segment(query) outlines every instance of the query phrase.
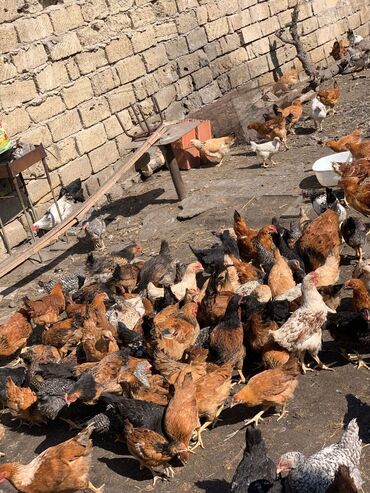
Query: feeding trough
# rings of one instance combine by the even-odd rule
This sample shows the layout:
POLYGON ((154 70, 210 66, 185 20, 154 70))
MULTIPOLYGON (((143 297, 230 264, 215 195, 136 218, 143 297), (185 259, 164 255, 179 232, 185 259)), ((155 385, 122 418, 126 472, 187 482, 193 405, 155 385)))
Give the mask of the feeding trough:
POLYGON ((347 151, 329 155, 319 159, 314 163, 312 169, 315 173, 317 179, 322 186, 327 187, 332 187, 337 186, 340 177, 334 170, 332 164, 334 162, 348 162, 352 161, 352 157, 351 152, 347 151))

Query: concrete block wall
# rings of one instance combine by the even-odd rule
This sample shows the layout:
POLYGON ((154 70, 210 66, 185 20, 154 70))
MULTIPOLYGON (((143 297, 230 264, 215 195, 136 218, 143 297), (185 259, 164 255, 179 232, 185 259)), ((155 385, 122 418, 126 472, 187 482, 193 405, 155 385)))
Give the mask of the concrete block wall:
MULTIPOLYGON (((294 48, 279 41, 272 33, 290 21, 292 9, 296 0, 22 0, 1 0, 0 5, 0 115, 10 134, 16 139, 35 144, 42 142, 48 151, 48 162, 56 189, 80 176, 88 193, 93 193, 112 171, 121 158, 127 153, 129 140, 122 127, 130 131, 137 123, 129 107, 130 102, 140 102, 145 114, 150 115, 154 109, 150 97, 155 94, 168 119, 180 118, 197 110, 247 82, 263 86, 273 81, 272 71, 279 65, 283 70, 289 67, 295 56, 294 48)), ((299 26, 303 41, 315 64, 325 65, 334 40, 343 36, 349 27, 365 37, 369 34, 370 0, 311 0, 304 3, 301 10, 299 26)), ((51 198, 45 180, 37 179, 41 174, 41 166, 35 166, 27 175, 29 193, 40 215, 46 210, 51 198)), ((24 240, 21 221, 6 226, 12 233, 12 245, 24 240)), ((0 200, 0 212, 6 208, 0 200)))

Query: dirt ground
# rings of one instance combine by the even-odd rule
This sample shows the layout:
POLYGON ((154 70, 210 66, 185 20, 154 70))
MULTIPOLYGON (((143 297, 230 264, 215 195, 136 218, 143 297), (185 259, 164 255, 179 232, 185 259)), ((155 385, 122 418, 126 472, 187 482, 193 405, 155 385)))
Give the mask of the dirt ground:
MULTIPOLYGON (((313 132, 311 120, 304 119, 295 136, 289 139, 290 149, 277 155, 278 166, 270 169, 261 169, 245 142, 256 136, 239 134, 239 145, 233 148, 232 154, 220 168, 201 168, 182 173, 188 192, 186 211, 190 206, 203 207, 204 212, 188 220, 178 221, 177 216, 181 211, 167 170, 160 171, 145 182, 137 184, 116 202, 103 206, 101 210, 108 223, 108 245, 111 252, 133 240, 142 243, 146 256, 157 251, 162 238, 166 238, 177 258, 187 261, 194 259, 188 245, 205 248, 216 242, 213 231, 232 226, 232 216, 235 209, 247 216, 252 226, 262 226, 274 216, 282 217, 283 224, 296 215, 300 198, 300 189, 318 186, 311 170, 313 161, 331 152, 319 143, 325 139, 343 135, 360 126, 365 137, 370 138, 369 72, 365 77, 354 81, 350 75, 339 79, 343 96, 337 114, 326 118, 322 135, 313 132)), ((369 395, 370 373, 363 369, 359 370, 342 359, 335 344, 325 332, 321 360, 334 366, 335 372, 318 371, 301 376, 294 400, 288 405, 289 414, 277 423, 276 416, 268 416, 261 425, 271 458, 275 460, 283 453, 297 449, 308 455, 337 440, 340 436, 343 425, 356 416, 364 444, 370 444, 370 400, 369 395)), ((240 426, 242 420, 253 415, 255 411, 238 406, 224 411, 221 416, 222 420, 214 430, 204 433, 205 450, 197 448, 197 455, 192 455, 187 466, 176 468, 175 478, 170 482, 156 483, 157 493, 189 492, 226 493, 235 468, 240 460, 244 446, 244 431, 224 443, 225 437, 240 426)), ((19 304, 25 293, 31 297, 40 295, 37 280, 52 278, 54 270, 82 271, 88 245, 79 231, 68 245, 62 239, 42 253, 45 261, 42 266, 30 261, 0 280, 0 294, 4 296, 0 304, 0 320, 19 304)), ((92 480, 97 486, 105 482, 107 493, 146 491, 152 491, 150 474, 140 470, 137 461, 119 458, 127 453, 123 444, 116 444, 110 436, 100 436, 95 441, 92 480)), ((7 455, 1 460, 27 462, 47 447, 73 435, 64 424, 59 422, 38 428, 20 427, 5 414, 1 418, 7 428, 5 438, 0 447, 7 455)), ((361 468, 364 481, 364 492, 370 492, 370 447, 363 449, 361 468)), ((342 279, 349 278, 354 261, 353 252, 347 247, 343 247, 342 279)), ((217 128, 222 128, 223 118, 228 119, 228 114, 217 111, 217 105, 204 114, 217 120, 217 128)), ((0 493, 15 491, 8 483, 2 483, 0 493)), ((309 115, 309 105, 305 106, 305 116, 309 115)), ((241 122, 240 128, 245 128, 247 122, 241 122)), ((224 125, 229 127, 229 119, 224 125)))

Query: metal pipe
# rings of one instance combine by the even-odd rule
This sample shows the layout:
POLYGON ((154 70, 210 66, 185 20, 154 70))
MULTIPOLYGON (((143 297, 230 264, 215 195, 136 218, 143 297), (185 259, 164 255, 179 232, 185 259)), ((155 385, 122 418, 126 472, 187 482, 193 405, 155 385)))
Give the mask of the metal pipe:
POLYGON ((4 244, 6 248, 8 254, 11 255, 11 250, 9 242, 6 235, 5 230, 1 217, 0 218, 0 227, 3 239, 4 244))

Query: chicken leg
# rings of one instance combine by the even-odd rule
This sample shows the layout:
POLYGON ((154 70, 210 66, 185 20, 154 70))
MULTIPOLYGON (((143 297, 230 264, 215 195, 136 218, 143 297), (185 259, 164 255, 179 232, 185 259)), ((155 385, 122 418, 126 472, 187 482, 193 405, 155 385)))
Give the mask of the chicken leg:
POLYGON ((355 353, 351 354, 347 354, 347 359, 352 362, 355 362, 357 366, 357 369, 364 368, 370 370, 370 366, 364 361, 358 353, 355 353))
POLYGON ((240 428, 234 432, 228 435, 227 436, 224 440, 225 441, 226 441, 232 438, 240 431, 248 426, 254 422, 257 427, 259 423, 259 422, 263 420, 262 416, 268 409, 269 408, 264 408, 264 409, 255 415, 254 417, 244 421, 244 425, 240 428))
POLYGON ((333 371, 334 371, 334 369, 327 366, 328 365, 323 364, 321 360, 319 359, 318 355, 312 355, 312 357, 317 363, 320 369, 324 370, 333 371))
POLYGON ((304 374, 306 374, 307 371, 314 371, 313 369, 305 365, 304 361, 306 353, 306 351, 302 351, 300 354, 300 362, 303 373, 304 374))
POLYGON ((88 487, 88 489, 92 491, 94 493, 104 493, 104 484, 100 487, 99 488, 95 487, 89 480, 88 487))

